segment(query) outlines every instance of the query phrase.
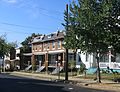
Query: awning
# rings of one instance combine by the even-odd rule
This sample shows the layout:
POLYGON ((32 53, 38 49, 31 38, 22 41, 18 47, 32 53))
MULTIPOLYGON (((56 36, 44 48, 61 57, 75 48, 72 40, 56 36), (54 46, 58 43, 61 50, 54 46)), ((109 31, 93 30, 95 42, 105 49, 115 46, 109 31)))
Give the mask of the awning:
POLYGON ((34 55, 46 55, 44 54, 48 52, 33 52, 34 55))
POLYGON ((52 54, 63 53, 66 51, 64 50, 56 50, 54 51, 49 51, 48 54, 52 54))
POLYGON ((37 55, 43 55, 47 52, 34 52, 32 53, 25 53, 22 55, 27 56, 32 56, 32 54, 37 55))
POLYGON ((25 53, 22 55, 27 56, 32 56, 32 53, 25 53))

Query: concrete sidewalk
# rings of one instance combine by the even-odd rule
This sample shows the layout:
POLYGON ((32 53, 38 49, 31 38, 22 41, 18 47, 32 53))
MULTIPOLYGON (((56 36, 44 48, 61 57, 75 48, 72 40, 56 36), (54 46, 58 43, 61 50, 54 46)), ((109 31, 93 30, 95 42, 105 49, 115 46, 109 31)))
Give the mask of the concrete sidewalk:
MULTIPOLYGON (((74 84, 78 86, 81 86, 89 88, 97 89, 112 90, 114 91, 112 92, 120 92, 119 89, 120 91, 120 84, 118 83, 112 82, 114 81, 106 80, 102 80, 102 84, 101 82, 100 84, 95 81, 92 79, 88 79, 80 78, 76 76, 74 77, 70 77, 68 78, 70 82, 68 83, 74 84)), ((58 76, 54 75, 46 74, 37 73, 33 73, 19 72, 9 72, 10 75, 18 76, 23 77, 31 78, 35 79, 46 80, 51 81, 58 80, 59 78, 58 76)), ((62 80, 64 80, 64 77, 62 76, 60 76, 61 81, 62 80)))
MULTIPOLYGON (((63 80, 66 78, 63 76, 61 76, 48 74, 43 73, 45 74, 39 73, 31 73, 23 72, 19 72, 13 71, 15 72, 7 72, 11 75, 20 76, 24 77, 35 78, 39 79, 52 80, 56 80, 61 79, 59 80, 63 80)), ((88 79, 80 78, 76 76, 74 77, 75 76, 72 77, 68 77, 69 81, 73 81, 85 83, 92 83, 97 82, 92 79, 88 79)), ((110 81, 109 80, 109 82, 110 82, 110 81)), ((111 82, 112 82, 112 81, 111 80, 111 82)))
MULTIPOLYGON (((11 75, 14 75, 19 76, 33 78, 41 79, 50 80, 56 80, 60 78, 62 80, 66 79, 65 78, 64 76, 60 76, 60 77, 57 75, 46 74, 44 73, 45 74, 39 73, 31 73, 23 72, 19 72, 13 71, 15 72, 7 72, 11 75)), ((68 77, 69 81, 73 81, 81 83, 95 83, 97 82, 92 79, 89 79, 81 78, 78 76, 71 76, 73 77, 68 77)), ((114 83, 115 83, 115 82, 108 80, 102 80, 102 83, 112 83, 110 84, 114 83)))

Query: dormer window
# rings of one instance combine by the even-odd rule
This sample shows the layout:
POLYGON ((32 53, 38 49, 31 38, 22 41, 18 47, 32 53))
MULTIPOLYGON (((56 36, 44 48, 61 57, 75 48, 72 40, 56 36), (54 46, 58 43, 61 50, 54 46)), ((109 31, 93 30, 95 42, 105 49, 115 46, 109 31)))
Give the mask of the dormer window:
POLYGON ((51 38, 51 35, 48 35, 48 38, 51 38))

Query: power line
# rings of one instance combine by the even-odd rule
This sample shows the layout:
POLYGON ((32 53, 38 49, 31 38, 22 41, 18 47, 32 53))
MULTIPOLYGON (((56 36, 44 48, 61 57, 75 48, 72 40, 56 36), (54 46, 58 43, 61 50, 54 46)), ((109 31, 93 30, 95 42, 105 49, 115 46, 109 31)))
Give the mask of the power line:
POLYGON ((36 33, 44 34, 43 31, 35 31, 34 29, 34 32, 30 32, 30 30, 28 31, 29 30, 24 30, 20 31, 11 29, 0 28, 0 33, 14 33, 25 34, 29 34, 36 33), (24 31, 24 32, 23 33, 23 31, 24 31), (40 32, 41 32, 42 33, 40 33, 40 32))
POLYGON ((31 29, 44 30, 42 29, 47 30, 53 30, 48 28, 43 28, 30 26, 26 26, 18 24, 11 23, 5 22, 0 22, 0 24, 12 26, 17 27, 26 28, 31 29))
POLYGON ((0 33, 14 33, 25 34, 32 34, 32 32, 27 32, 29 33, 25 32, 20 32, 12 30, 4 29, 0 29, 1 30, 0 33), (14 31, 15 32, 13 32, 13 31, 14 31))
MULTIPOLYGON (((50 14, 45 14, 40 12, 40 14, 47 16, 53 19, 56 19, 60 21, 64 21, 63 20, 54 16, 48 15, 50 14)), ((63 17, 63 19, 64 19, 64 18, 63 17)))
POLYGON ((29 1, 29 2, 24 0, 23 4, 24 3, 23 5, 22 3, 22 7, 25 8, 26 5, 29 9, 33 8, 37 8, 37 9, 46 11, 59 14, 62 14, 63 12, 57 10, 49 9, 48 9, 41 7, 40 6, 37 2, 36 4, 33 2, 29 1))
POLYGON ((59 14, 63 14, 63 12, 54 10, 50 10, 43 8, 39 7, 39 9, 43 10, 54 13, 57 14, 55 13, 59 14))
POLYGON ((3 30, 1 31, 0 32, 3 33, 9 33, 7 32, 12 33, 14 32, 13 31, 15 32, 14 33, 25 34, 31 34, 36 32, 21 32, 17 31, 13 30, 5 29, 1 28, 3 29, 0 28, 0 30, 3 30), (3 31, 5 32, 2 32, 3 31))
MULTIPOLYGON (((52 10, 48 9, 50 10, 37 6, 39 5, 32 7, 32 6, 28 4, 27 8, 28 6, 28 9, 32 9, 30 10, 34 9, 38 11, 39 13, 40 14, 50 17, 54 19, 60 20, 61 22, 61 19, 58 19, 58 16, 61 16, 59 15, 63 16, 64 12, 65 11, 61 12, 56 10, 52 10), (44 13, 43 13, 40 11, 48 11, 44 13), (57 17, 54 17, 55 14, 57 17), (47 12, 48 12, 48 13, 47 14, 47 12), (49 13, 51 14, 48 14, 49 13), (54 13, 54 14, 53 15, 53 13, 54 13)), ((23 8, 24 8, 24 7, 23 6, 23 8)), ((63 21, 63 20, 62 19, 62 21, 63 21)))

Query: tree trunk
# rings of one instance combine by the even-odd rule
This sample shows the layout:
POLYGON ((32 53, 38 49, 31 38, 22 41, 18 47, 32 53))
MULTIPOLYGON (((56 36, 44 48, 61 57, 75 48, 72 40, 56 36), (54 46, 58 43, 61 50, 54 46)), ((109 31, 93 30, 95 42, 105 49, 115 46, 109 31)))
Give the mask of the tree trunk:
POLYGON ((100 73, 99 60, 99 52, 97 52, 97 82, 100 83, 101 83, 101 77, 100 73))

